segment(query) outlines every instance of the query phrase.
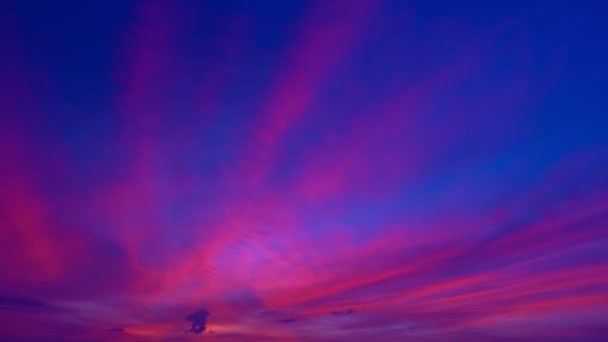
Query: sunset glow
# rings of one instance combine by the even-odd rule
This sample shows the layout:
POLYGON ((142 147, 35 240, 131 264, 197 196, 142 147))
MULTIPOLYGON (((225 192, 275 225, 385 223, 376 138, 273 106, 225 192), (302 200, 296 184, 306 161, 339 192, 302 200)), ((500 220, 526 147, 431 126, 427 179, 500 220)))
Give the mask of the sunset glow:
POLYGON ((592 1, 516 1, 284 0, 171 0, 61 1, 7 0, 0 7, 0 341, 26 342, 159 341, 407 341, 416 342, 471 341, 608 341, 608 113, 606 46, 608 6, 592 1))

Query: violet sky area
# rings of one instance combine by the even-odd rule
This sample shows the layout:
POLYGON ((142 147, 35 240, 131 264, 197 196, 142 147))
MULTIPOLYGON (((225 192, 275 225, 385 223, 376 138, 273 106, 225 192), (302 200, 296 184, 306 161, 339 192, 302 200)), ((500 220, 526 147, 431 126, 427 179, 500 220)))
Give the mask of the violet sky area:
POLYGON ((596 0, 89 0, 0 0, 0 342, 400 342, 606 342, 608 336, 608 2, 596 0))

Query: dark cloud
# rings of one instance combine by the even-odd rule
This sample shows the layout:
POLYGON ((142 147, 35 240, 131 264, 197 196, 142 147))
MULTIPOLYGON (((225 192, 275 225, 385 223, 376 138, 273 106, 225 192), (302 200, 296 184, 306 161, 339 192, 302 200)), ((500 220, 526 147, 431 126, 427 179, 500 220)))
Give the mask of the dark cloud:
POLYGON ((63 338, 35 337, 20 337, 9 335, 0 335, 0 341, 21 342, 106 342, 108 341, 96 340, 85 339, 83 340, 79 339, 63 338))
POLYGON ((38 310, 51 308, 48 304, 40 300, 29 297, 0 296, 0 310, 21 310, 25 309, 38 310))
POLYGON ((200 334, 206 330, 207 318, 210 315, 208 311, 204 309, 197 310, 198 311, 187 316, 185 319, 186 320, 191 323, 191 328, 186 332, 191 332, 196 334, 200 334))
POLYGON ((112 328, 107 330, 110 330, 108 331, 115 332, 123 332, 125 331, 124 328, 112 328))
POLYGON ((345 315, 350 315, 354 313, 354 310, 351 308, 348 309, 343 311, 332 311, 331 314, 332 315, 340 316, 345 315))
POLYGON ((277 322, 284 323, 293 323, 297 321, 299 319, 295 318, 291 318, 287 319, 282 319, 277 322))

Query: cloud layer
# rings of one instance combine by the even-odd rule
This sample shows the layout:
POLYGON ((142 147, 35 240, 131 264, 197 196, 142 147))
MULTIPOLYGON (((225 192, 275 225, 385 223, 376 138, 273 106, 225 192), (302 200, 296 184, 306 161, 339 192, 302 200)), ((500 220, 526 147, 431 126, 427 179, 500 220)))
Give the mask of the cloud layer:
POLYGON ((150 0, 32 6, 9 0, 0 11, 0 108, 0 340, 23 341, 425 341, 595 341, 608 335, 608 164, 606 122, 597 78, 598 33, 585 24, 603 22, 592 8, 559 5, 515 4, 491 7, 474 3, 439 8, 420 2, 350 0, 298 2, 212 1, 200 2, 150 0))

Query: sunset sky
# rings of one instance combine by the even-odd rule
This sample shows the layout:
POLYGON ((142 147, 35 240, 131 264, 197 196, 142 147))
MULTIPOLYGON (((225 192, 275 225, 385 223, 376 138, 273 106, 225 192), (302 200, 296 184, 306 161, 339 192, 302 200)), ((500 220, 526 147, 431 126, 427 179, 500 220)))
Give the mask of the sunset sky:
POLYGON ((0 6, 0 342, 284 341, 533 342, 608 342, 608 3, 603 1, 209 0, 2 0, 0 6))

